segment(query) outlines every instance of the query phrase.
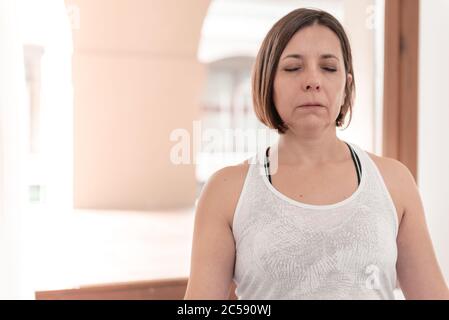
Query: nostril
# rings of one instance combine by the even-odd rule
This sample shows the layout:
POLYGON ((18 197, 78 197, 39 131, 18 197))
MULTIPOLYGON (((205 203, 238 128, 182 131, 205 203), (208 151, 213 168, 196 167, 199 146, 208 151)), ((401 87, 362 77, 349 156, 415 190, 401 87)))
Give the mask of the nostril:
MULTIPOLYGON (((306 86, 306 90, 310 90, 312 87, 313 86, 306 86)), ((318 90, 320 89, 320 86, 316 86, 315 89, 318 90)))

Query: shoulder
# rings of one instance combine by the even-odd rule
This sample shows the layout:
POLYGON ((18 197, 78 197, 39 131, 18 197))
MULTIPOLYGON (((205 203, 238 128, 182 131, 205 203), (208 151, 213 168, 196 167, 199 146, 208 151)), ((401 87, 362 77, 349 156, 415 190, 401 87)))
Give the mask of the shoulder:
POLYGON ((228 166, 218 170, 208 179, 201 192, 200 201, 204 203, 215 212, 220 212, 229 224, 229 226, 232 226, 233 216, 249 167, 249 158, 239 164, 228 166))
POLYGON ((386 174, 389 179, 393 181, 402 186, 406 185, 415 184, 415 180, 411 172, 408 167, 401 162, 397 160, 392 158, 379 156, 368 152, 367 153, 379 168, 382 174, 386 174))
POLYGON ((213 184, 217 184, 222 186, 226 186, 237 183, 245 178, 247 172, 249 167, 249 159, 248 159, 238 164, 224 167, 218 170, 209 178, 207 183, 213 184))
POLYGON ((408 179, 413 176, 408 168, 408 167, 401 162, 397 160, 392 158, 379 156, 370 152, 366 152, 379 168, 385 173, 397 180, 398 179, 400 180, 405 178, 408 179))
POLYGON ((249 164, 248 159, 236 165, 227 166, 216 171, 207 181, 204 188, 211 189, 216 193, 231 192, 236 191, 242 187, 247 173, 249 168, 249 164))
POLYGON ((415 180, 408 167, 398 160, 392 158, 379 156, 369 152, 366 152, 377 166, 397 208, 399 221, 400 222, 408 203, 409 194, 413 192, 416 188, 415 180))

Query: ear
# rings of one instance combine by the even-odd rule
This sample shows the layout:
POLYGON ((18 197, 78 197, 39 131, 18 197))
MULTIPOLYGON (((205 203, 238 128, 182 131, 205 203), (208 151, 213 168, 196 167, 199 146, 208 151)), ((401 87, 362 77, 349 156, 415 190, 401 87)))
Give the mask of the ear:
MULTIPOLYGON (((352 74, 348 73, 347 76, 347 84, 348 86, 351 85, 351 84, 353 80, 352 74)), ((343 101, 347 100, 346 99, 346 91, 343 98, 343 101)))
POLYGON ((347 82, 349 86, 352 82, 353 78, 352 74, 348 73, 347 76, 347 82))

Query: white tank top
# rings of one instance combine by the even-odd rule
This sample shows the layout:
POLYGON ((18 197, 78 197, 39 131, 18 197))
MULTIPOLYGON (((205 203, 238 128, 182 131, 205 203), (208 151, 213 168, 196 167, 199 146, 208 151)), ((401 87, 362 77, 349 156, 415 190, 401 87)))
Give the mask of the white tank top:
POLYGON ((361 181, 356 191, 349 197, 340 202, 329 205, 314 205, 302 203, 288 197, 280 192, 268 181, 263 164, 264 152, 258 153, 251 158, 247 175, 235 210, 232 228, 236 246, 236 256, 234 274, 237 299, 394 299, 394 291, 396 284, 396 273, 398 220, 394 204, 378 168, 368 154, 356 145, 349 143, 359 158, 362 169, 361 181))

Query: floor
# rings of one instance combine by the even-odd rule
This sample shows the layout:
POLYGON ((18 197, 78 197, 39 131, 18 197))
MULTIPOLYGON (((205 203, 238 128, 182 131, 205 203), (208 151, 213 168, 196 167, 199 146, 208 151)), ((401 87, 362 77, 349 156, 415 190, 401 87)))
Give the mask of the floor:
POLYGON ((46 214, 35 211, 27 219, 23 234, 27 235, 24 242, 26 266, 24 272, 28 283, 32 283, 33 290, 49 290, 73 288, 84 285, 101 284, 169 278, 188 277, 190 269, 190 260, 194 215, 193 209, 175 211, 153 212, 77 210, 65 215, 46 214))

